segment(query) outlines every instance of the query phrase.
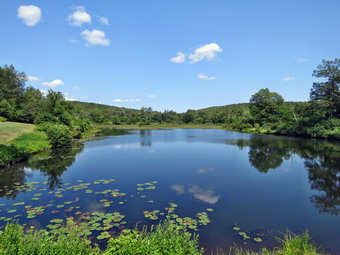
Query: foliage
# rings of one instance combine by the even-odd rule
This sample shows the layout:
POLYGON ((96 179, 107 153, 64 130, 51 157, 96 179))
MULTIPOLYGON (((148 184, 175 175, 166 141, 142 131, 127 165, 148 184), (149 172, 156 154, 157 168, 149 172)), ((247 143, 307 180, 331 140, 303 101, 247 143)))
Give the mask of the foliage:
POLYGON ((8 224, 0 235, 0 254, 9 255, 28 255, 26 254, 45 255, 47 254, 52 255, 92 255, 99 254, 99 250, 90 246, 85 238, 81 238, 77 235, 76 230, 72 231, 68 231, 67 235, 60 233, 52 234, 44 230, 34 231, 28 234, 24 233, 23 227, 17 224, 8 224))
POLYGON ((6 122, 8 120, 5 118, 0 116, 0 122, 6 122))
POLYGON ((263 124, 267 122, 272 123, 278 122, 282 119, 283 115, 283 104, 284 100, 282 96, 277 93, 272 92, 268 89, 260 89, 258 92, 251 96, 250 100, 250 104, 249 106, 252 117, 256 123, 263 124))
POLYGON ((54 147, 61 147, 67 145, 71 143, 73 139, 70 129, 66 125, 62 124, 55 124, 50 122, 46 122, 38 126, 38 130, 44 131, 47 135, 49 141, 53 148, 54 147))
POLYGON ((148 232, 146 228, 141 231, 132 230, 121 235, 117 238, 109 240, 108 249, 103 253, 106 255, 114 254, 129 255, 138 255, 136 254, 145 255, 160 255, 164 254, 173 255, 190 255, 188 254, 196 255, 203 254, 203 249, 199 249, 197 236, 194 236, 188 232, 175 229, 177 228, 169 222, 164 222, 150 229, 148 232))
POLYGON ((313 73, 314 77, 326 79, 322 82, 314 82, 310 94, 310 100, 315 103, 316 102, 320 102, 317 104, 312 104, 313 109, 320 108, 326 118, 331 117, 340 117, 340 58, 337 58, 333 61, 323 60, 321 66, 320 64, 313 73))

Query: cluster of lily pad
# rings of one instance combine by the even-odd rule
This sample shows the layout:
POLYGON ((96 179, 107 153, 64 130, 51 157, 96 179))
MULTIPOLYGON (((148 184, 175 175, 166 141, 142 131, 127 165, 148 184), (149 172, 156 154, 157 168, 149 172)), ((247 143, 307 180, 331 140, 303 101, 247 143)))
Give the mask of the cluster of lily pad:
POLYGON ((117 232, 112 230, 115 226, 119 229, 124 229, 124 224, 128 223, 122 220, 126 217, 118 212, 108 213, 92 212, 94 213, 81 213, 79 219, 76 221, 74 217, 69 217, 65 220, 63 219, 54 219, 50 220, 51 224, 47 225, 47 229, 48 227, 52 233, 57 233, 62 231, 67 233, 68 229, 72 229, 77 228, 78 236, 95 236, 94 232, 96 231, 97 234, 96 237, 99 241, 100 240, 110 237, 117 232))
MULTIPOLYGON (((171 223, 175 225, 177 229, 184 229, 188 228, 193 230, 198 231, 198 226, 206 225, 211 222, 211 221, 208 216, 207 212, 202 212, 198 213, 194 216, 198 219, 196 219, 189 217, 181 217, 177 214, 175 214, 175 210, 178 205, 174 203, 169 203, 169 207, 164 208, 168 212, 166 217, 171 223)), ((159 217, 159 215, 165 215, 165 213, 160 211, 161 210, 154 210, 152 211, 144 211, 144 217, 151 220, 157 220, 159 217)))
POLYGON ((241 229, 236 223, 233 228, 233 230, 237 231, 239 236, 241 236, 245 242, 246 241, 250 239, 251 239, 256 242, 258 242, 258 243, 263 241, 262 238, 258 237, 260 236, 260 234, 256 234, 257 237, 251 237, 249 232, 243 231, 241 231, 241 229))

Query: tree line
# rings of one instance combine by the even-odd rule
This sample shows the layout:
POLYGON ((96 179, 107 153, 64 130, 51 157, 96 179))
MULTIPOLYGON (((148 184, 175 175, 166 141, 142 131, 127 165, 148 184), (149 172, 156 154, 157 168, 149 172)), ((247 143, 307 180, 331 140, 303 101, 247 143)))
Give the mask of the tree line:
POLYGON ((49 90, 47 95, 43 95, 38 89, 25 86, 26 76, 23 72, 19 72, 12 66, 0 67, 0 115, 8 120, 38 124, 49 123, 46 128, 52 123, 60 125, 59 129, 67 128, 73 138, 78 136, 90 127, 90 122, 101 124, 133 124, 142 126, 154 123, 169 124, 215 124, 227 129, 245 132, 260 133, 270 133, 275 134, 330 138, 340 138, 340 59, 331 60, 323 60, 313 73, 314 77, 322 79, 318 82, 314 82, 310 92, 310 98, 308 102, 285 102, 283 97, 279 94, 271 91, 267 88, 261 89, 251 97, 248 103, 209 108, 197 110, 188 110, 183 113, 178 113, 172 110, 155 111, 150 107, 143 107, 139 110, 81 102, 67 102, 61 93, 49 90))

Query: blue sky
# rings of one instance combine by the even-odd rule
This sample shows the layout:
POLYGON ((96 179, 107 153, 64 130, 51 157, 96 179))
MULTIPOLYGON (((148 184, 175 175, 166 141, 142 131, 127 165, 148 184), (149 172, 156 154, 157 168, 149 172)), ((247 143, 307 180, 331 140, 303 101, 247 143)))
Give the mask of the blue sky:
POLYGON ((27 84, 43 90, 51 88, 63 92, 69 100, 87 101, 138 109, 144 106, 159 110, 171 109, 182 112, 187 110, 249 101, 250 96, 263 87, 279 93, 288 101, 308 101, 310 89, 315 78, 310 74, 323 59, 330 60, 340 56, 340 0, 288 0, 284 1, 264 0, 208 0, 173 0, 169 1, 151 0, 85 0, 81 1, 59 0, 1 0, 0 13, 0 65, 11 64, 31 77, 27 84))

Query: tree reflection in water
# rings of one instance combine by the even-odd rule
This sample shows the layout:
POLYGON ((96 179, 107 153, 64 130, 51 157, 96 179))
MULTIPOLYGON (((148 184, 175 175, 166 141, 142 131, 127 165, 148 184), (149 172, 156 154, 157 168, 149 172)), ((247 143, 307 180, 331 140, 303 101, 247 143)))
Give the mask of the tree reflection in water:
POLYGON ((0 197, 4 197, 8 199, 15 199, 20 191, 16 187, 24 184, 28 178, 32 176, 32 171, 37 170, 41 172, 47 177, 48 187, 51 191, 62 187, 63 182, 60 176, 76 161, 76 155, 82 151, 84 147, 82 143, 78 143, 73 146, 52 150, 48 150, 33 156, 27 161, 15 164, 8 168, 1 168, 0 171, 1 178, 0 179, 0 197))
POLYGON ((320 212, 336 215, 340 215, 340 142, 336 141, 331 141, 311 139, 292 138, 269 136, 263 136, 253 135, 250 139, 244 140, 237 140, 236 144, 241 148, 249 147, 249 151, 248 155, 250 164, 261 172, 267 173, 271 169, 275 169, 281 166, 282 163, 293 155, 298 155, 305 160, 304 164, 308 172, 308 178, 312 189, 320 192, 310 197, 311 201, 320 212))

